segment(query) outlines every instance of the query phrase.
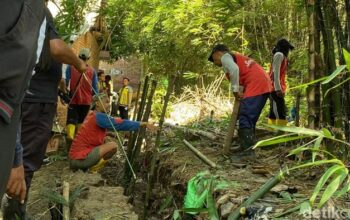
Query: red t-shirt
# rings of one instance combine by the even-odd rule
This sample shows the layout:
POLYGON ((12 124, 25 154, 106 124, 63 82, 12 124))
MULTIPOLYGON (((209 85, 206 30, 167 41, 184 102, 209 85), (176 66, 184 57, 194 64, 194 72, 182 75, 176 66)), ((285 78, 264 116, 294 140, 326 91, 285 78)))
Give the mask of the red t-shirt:
POLYGON ((237 64, 239 68, 239 81, 240 85, 244 87, 244 91, 243 98, 251 97, 261 95, 272 91, 272 83, 268 75, 262 67, 252 59, 248 57, 242 55, 238 53, 234 53, 235 58, 234 59, 237 64))
POLYGON ((74 97, 72 99, 71 104, 84 105, 90 105, 92 102, 92 87, 91 89, 92 82, 94 75, 94 70, 90 67, 88 67, 86 73, 85 72, 86 78, 82 76, 74 66, 71 66, 70 90, 73 94, 75 93, 74 97), (78 85, 78 82, 80 78, 81 77, 82 77, 79 83, 78 85))
POLYGON ((101 145, 104 144, 104 140, 106 135, 106 129, 102 128, 97 125, 96 117, 96 113, 91 111, 86 117, 77 135, 74 139, 72 145, 70 149, 69 155, 70 159, 78 160, 81 159, 85 159, 90 152, 96 147, 101 145))

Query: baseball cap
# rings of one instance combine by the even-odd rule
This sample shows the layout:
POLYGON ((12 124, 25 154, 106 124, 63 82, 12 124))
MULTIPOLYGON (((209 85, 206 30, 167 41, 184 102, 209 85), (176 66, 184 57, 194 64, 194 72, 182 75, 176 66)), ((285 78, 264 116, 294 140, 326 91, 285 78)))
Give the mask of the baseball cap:
POLYGON ((82 60, 87 60, 90 56, 90 50, 87 48, 82 48, 81 50, 80 48, 79 54, 79 58, 84 59, 82 60))
POLYGON ((222 44, 218 44, 214 46, 208 58, 208 61, 213 62, 214 62, 213 59, 213 57, 212 57, 214 53, 218 51, 225 52, 230 52, 229 48, 226 45, 222 44))

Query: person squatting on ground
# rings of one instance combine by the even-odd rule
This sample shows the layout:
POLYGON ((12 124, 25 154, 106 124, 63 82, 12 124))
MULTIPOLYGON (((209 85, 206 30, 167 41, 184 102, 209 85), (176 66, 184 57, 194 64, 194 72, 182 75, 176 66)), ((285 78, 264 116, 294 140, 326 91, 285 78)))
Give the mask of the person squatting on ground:
POLYGON ((66 85, 69 85, 71 100, 67 112, 67 124, 66 128, 68 141, 71 142, 79 129, 89 111, 92 100, 93 94, 98 91, 98 80, 97 75, 95 71, 92 67, 88 66, 87 62, 90 56, 90 50, 87 48, 82 48, 79 53, 79 58, 87 64, 87 69, 85 74, 80 74, 76 68, 72 66, 68 66, 66 72, 66 85))
MULTIPOLYGON (((222 44, 218 44, 213 48, 208 60, 216 65, 216 66, 223 67, 227 77, 231 81, 233 93, 236 99, 240 99, 239 120, 239 128, 238 132, 241 150, 245 150, 254 145, 255 143, 255 127, 262 110, 265 105, 270 93, 272 89, 270 80, 268 75, 263 68, 252 59, 237 53, 231 53, 228 47, 222 44), (240 92, 240 85, 244 88, 243 93, 240 92)), ((254 151, 250 150, 241 153, 241 156, 246 156, 254 155, 254 151)))
MULTIPOLYGON (((64 42, 59 37, 55 28, 52 16, 48 9, 46 9, 46 19, 47 17, 45 43, 38 63, 34 69, 35 72, 30 82, 29 88, 26 92, 22 107, 21 129, 18 129, 14 167, 11 172, 10 179, 8 185, 9 188, 13 188, 20 184, 20 180, 14 181, 18 170, 24 170, 25 182, 25 186, 27 193, 24 193, 25 197, 24 201, 27 201, 29 190, 34 173, 40 168, 45 155, 46 147, 50 137, 54 116, 56 112, 57 102, 58 86, 61 80, 62 72, 62 66, 59 62, 65 62, 75 66, 81 72, 85 72, 85 65, 64 42), (51 57, 54 56, 56 60, 51 57), (20 165, 18 161, 22 162, 20 165)), ((20 204, 18 200, 6 198, 4 199, 2 208, 5 219, 26 219, 26 204, 20 204)))
POLYGON ((151 130, 154 130, 154 126, 145 122, 141 122, 126 120, 119 118, 114 118, 107 115, 110 105, 110 101, 108 97, 104 92, 94 96, 94 105, 95 109, 94 111, 90 111, 77 135, 74 139, 69 153, 70 165, 73 170, 78 169, 86 170, 90 168, 91 172, 103 166, 107 159, 110 159, 117 151, 117 142, 104 142, 107 134, 107 130, 111 130, 115 129, 118 131, 133 131, 137 130, 141 127, 146 127, 151 130))
POLYGON ((119 102, 118 106, 119 114, 122 119, 128 119, 128 112, 131 106, 133 91, 132 87, 129 85, 130 79, 126 77, 124 77, 123 80, 123 87, 120 89, 119 94, 119 102))
POLYGON ((286 77, 288 65, 288 55, 289 51, 295 49, 286 39, 282 39, 277 42, 276 46, 272 49, 273 55, 273 59, 270 70, 270 77, 272 81, 273 90, 270 96, 270 111, 268 120, 268 124, 279 125, 286 125, 287 123, 285 102, 284 98, 286 90, 286 77))
POLYGON ((23 99, 24 93, 32 74, 34 66, 41 51, 43 38, 45 37, 45 7, 43 1, 31 0, 2 0, 0 3, 0 13, 2 17, 0 24, 0 67, 1 71, 0 78, 0 138, 1 142, 0 149, 0 199, 4 194, 13 162, 16 143, 16 136, 20 118, 20 106, 23 99))

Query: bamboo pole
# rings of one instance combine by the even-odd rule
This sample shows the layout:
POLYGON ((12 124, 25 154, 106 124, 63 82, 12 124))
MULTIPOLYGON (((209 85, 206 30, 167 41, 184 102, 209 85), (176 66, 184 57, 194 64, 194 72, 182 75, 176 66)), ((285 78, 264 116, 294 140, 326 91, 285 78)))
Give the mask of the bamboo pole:
MULTIPOLYGON (((142 116, 147 95, 149 86, 149 80, 150 76, 148 75, 147 75, 144 82, 142 96, 141 95, 141 100, 137 116, 137 121, 141 121, 142 116)), ((135 131, 134 133, 133 131, 129 141, 127 151, 127 155, 130 160, 132 160, 131 156, 135 145, 136 139, 138 135, 138 131, 135 131)), ((128 164, 125 165, 124 178, 124 187, 128 188, 127 187, 128 185, 132 176, 131 171, 128 165, 128 164)))
POLYGON ((141 86, 141 81, 138 85, 137 95, 134 109, 134 113, 132 119, 135 120, 136 118, 137 113, 137 109, 139 101, 141 86))
POLYGON ((65 181, 63 183, 63 196, 65 200, 67 203, 68 204, 63 204, 63 220, 69 220, 70 218, 69 200, 69 182, 65 181))
POLYGON ((148 174, 148 178, 144 208, 142 219, 146 219, 146 218, 148 211, 149 206, 149 202, 151 195, 151 193, 153 186, 155 171, 156 162, 158 158, 158 152, 160 144, 160 138, 163 126, 164 120, 170 97, 171 93, 173 92, 174 84, 177 78, 177 74, 176 76, 171 76, 170 80, 169 81, 167 90, 166 94, 164 98, 164 103, 162 111, 159 122, 159 129, 157 132, 153 156, 151 161, 151 165, 150 170, 148 174))
POLYGON ((199 158, 208 165, 212 167, 213 168, 217 167, 216 166, 216 164, 212 161, 209 159, 197 149, 187 141, 188 140, 183 139, 184 144, 199 158))
POLYGON ((219 138, 216 135, 210 132, 208 132, 200 130, 191 129, 184 127, 176 125, 175 125, 168 123, 164 123, 165 126, 168 126, 172 128, 179 129, 184 130, 182 131, 188 132, 194 135, 199 135, 207 138, 213 141, 217 140, 219 138))
MULTIPOLYGON (((141 147, 143 140, 146 134, 146 128, 140 128, 139 131, 137 139, 136 144, 134 147, 131 158, 131 163, 133 168, 135 172, 138 172, 139 168, 138 164, 137 166, 139 155, 140 155, 141 147)), ((157 81, 153 79, 149 97, 148 95, 148 100, 144 115, 142 121, 144 122, 148 122, 153 102, 153 97, 155 93, 157 85, 157 81)), ((129 195, 133 192, 135 184, 135 180, 131 178, 131 182, 130 182, 125 194, 129 195)))
MULTIPOLYGON (((153 101, 153 97, 155 93, 157 85, 157 81, 153 79, 152 83, 150 93, 148 97, 148 101, 147 104, 142 120, 144 122, 148 122, 149 118, 152 108, 153 101)), ((137 140, 136 145, 134 148, 132 156, 132 163, 134 167, 141 149, 142 142, 146 133, 146 128, 142 128, 139 130, 139 134, 137 140)))
POLYGON ((256 191, 243 203, 232 213, 229 215, 228 220, 238 220, 241 216, 241 215, 245 213, 241 213, 241 210, 249 206, 254 203, 254 202, 260 198, 261 198, 275 186, 282 181, 283 177, 283 172, 281 171, 280 173, 276 175, 271 178, 263 185, 256 191))

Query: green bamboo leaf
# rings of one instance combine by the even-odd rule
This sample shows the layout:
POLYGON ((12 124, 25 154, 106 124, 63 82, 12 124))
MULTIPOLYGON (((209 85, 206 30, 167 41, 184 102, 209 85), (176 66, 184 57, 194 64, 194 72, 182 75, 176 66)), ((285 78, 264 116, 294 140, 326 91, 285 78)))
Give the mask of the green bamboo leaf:
POLYGON ((317 138, 317 139, 313 148, 312 155, 312 161, 314 162, 318 153, 319 148, 320 149, 323 138, 321 137, 317 138))
POLYGON ((347 68, 350 72, 350 54, 347 50, 343 48, 343 53, 344 57, 347 67, 347 68))
POLYGON ((317 166, 327 164, 338 164, 344 166, 344 164, 338 159, 333 159, 329 160, 321 160, 317 161, 304 164, 290 168, 289 171, 300 169, 313 166, 317 166))
POLYGON ((179 210, 175 210, 173 214, 173 220, 181 220, 180 214, 179 210))
POLYGON ((325 76, 327 77, 323 77, 319 79, 315 80, 312 81, 307 83, 303 84, 293 87, 292 87, 286 90, 290 90, 288 91, 302 88, 309 87, 307 86, 312 85, 318 83, 327 79, 329 77, 325 76))
POLYGON ((308 214, 312 212, 312 208, 309 202, 307 201, 304 202, 300 204, 300 209, 299 214, 304 215, 304 214, 308 214))
POLYGON ((324 136, 323 132, 315 130, 304 128, 299 127, 285 126, 269 125, 265 125, 268 127, 278 130, 288 132, 299 134, 313 136, 324 136))
POLYGON ((343 168, 343 167, 337 164, 335 165, 334 165, 326 171, 322 177, 321 177, 316 186, 311 197, 310 198, 310 203, 313 207, 316 198, 318 194, 321 190, 322 188, 330 177, 337 171, 343 168))
POLYGON ((327 129, 326 128, 322 128, 322 131, 325 137, 328 138, 333 138, 333 136, 331 132, 327 129))
POLYGON ((344 195, 348 192, 350 191, 350 182, 349 177, 347 181, 347 182, 343 188, 339 191, 336 193, 336 197, 338 198, 344 195))
POLYGON ((329 93, 330 91, 337 88, 338 87, 339 87, 344 84, 350 80, 350 77, 348 77, 348 78, 344 80, 340 83, 330 88, 325 92, 324 97, 326 97, 329 93))
POLYGON ((293 200, 289 192, 284 191, 280 193, 280 196, 283 196, 281 197, 287 201, 292 201, 293 200))
MULTIPOLYGON (((323 194, 319 204, 318 207, 319 208, 321 208, 333 195, 337 190, 341 184, 348 175, 348 172, 345 172, 344 171, 339 174, 339 175, 334 178, 332 182, 328 185, 323 194)), ((345 170, 347 171, 347 169, 345 170)))
POLYGON ((295 149, 294 149, 291 151, 290 152, 287 156, 288 157, 294 155, 296 155, 304 151, 311 150, 309 149, 311 148, 302 146, 300 147, 299 147, 295 149))
POLYGON ((330 82, 336 77, 340 74, 342 73, 342 72, 346 67, 346 65, 342 65, 338 67, 331 75, 327 77, 327 79, 320 83, 323 85, 324 85, 330 82))
POLYGON ((301 153, 302 152, 307 150, 311 150, 308 146, 310 145, 318 139, 316 138, 309 142, 291 151, 288 155, 289 156, 301 153))
POLYGON ((253 148, 266 146, 273 145, 281 143, 283 143, 294 140, 302 139, 310 136, 304 135, 286 134, 284 135, 283 135, 271 138, 264 140, 262 140, 256 143, 256 144, 253 148))

